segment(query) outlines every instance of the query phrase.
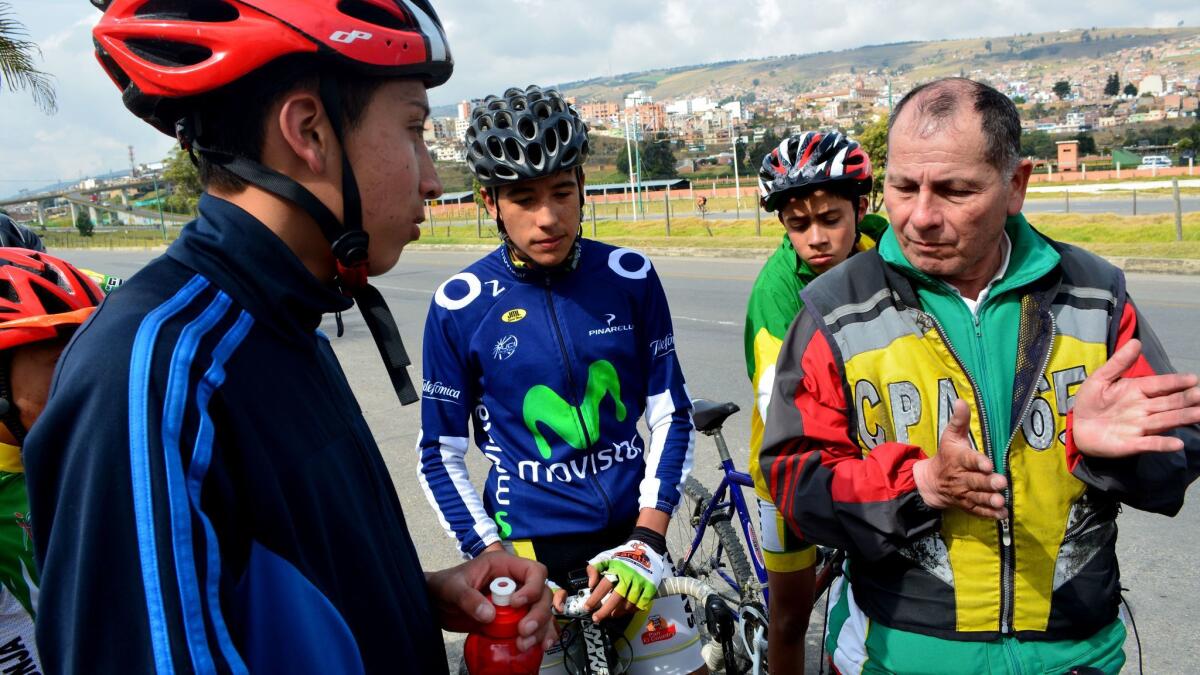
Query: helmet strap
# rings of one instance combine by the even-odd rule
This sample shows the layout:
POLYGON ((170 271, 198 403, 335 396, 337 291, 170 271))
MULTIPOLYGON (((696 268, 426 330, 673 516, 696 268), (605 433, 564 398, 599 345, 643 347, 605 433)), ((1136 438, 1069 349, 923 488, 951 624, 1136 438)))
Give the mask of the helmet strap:
POLYGON ((411 363, 390 310, 379 292, 367 283, 369 235, 362 229, 361 198, 346 148, 337 83, 332 78, 322 77, 320 84, 320 97, 342 151, 343 220, 339 220, 315 195, 291 178, 256 161, 204 147, 196 142, 198 134, 193 120, 185 120, 177 124, 177 134, 183 147, 190 153, 194 150, 241 179, 296 205, 312 217, 329 243, 337 266, 337 282, 343 293, 357 303, 379 351, 398 398, 403 406, 420 400, 407 370, 411 363))
POLYGON ((0 351, 0 419, 15 439, 18 446, 22 446, 28 432, 20 418, 20 412, 15 402, 11 376, 11 350, 0 351))

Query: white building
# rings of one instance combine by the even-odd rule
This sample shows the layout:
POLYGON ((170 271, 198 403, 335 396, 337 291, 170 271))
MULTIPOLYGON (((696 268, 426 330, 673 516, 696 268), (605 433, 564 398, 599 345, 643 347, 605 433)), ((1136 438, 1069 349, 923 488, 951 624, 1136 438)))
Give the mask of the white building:
POLYGON ((1139 83, 1138 86, 1139 95, 1151 94, 1155 96, 1162 96, 1165 92, 1165 84, 1162 76, 1157 74, 1146 75, 1139 83))

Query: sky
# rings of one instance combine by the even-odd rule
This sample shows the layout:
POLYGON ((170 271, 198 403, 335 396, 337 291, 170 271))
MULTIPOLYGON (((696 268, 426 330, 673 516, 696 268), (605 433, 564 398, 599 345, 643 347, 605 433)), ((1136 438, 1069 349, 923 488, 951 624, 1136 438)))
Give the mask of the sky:
MULTIPOLYGON (((850 48, 891 42, 991 36, 1093 27, 1200 25, 1200 3, 1195 0, 1091 0, 1087 2, 1046 2, 1042 0, 828 0, 818 3, 808 0, 653 0, 432 0, 444 23, 456 64, 454 77, 444 86, 430 91, 431 104, 438 106, 530 84, 547 85, 662 67, 850 48)), ((39 112, 27 93, 0 88, 0 195, 127 167, 130 144, 139 162, 157 161, 167 155, 174 142, 126 112, 117 90, 93 59, 90 30, 101 15, 87 0, 7 0, 43 52, 41 67, 55 77, 60 111, 51 117, 39 112)))

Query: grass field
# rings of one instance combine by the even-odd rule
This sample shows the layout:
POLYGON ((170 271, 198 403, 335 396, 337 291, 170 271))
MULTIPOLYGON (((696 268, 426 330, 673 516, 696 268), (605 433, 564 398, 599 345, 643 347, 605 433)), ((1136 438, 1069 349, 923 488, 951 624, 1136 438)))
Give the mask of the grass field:
MULTIPOLYGON (((1200 259, 1200 211, 1184 215, 1183 241, 1175 241, 1174 217, 1168 214, 1137 216, 1066 214, 1038 214, 1031 220, 1038 229, 1054 239, 1076 244, 1106 256, 1200 259)), ((765 214, 758 225, 753 218, 704 220, 691 215, 672 217, 670 236, 666 234, 666 222, 661 217, 640 222, 600 218, 598 212, 594 237, 610 243, 643 249, 704 249, 721 250, 772 249, 778 244, 782 231, 777 221, 765 214)), ((163 245, 162 236, 153 230, 127 233, 102 233, 86 238, 70 232, 53 232, 43 235, 48 248, 153 248, 163 245)), ((413 246, 456 244, 493 244, 497 241, 493 223, 485 219, 477 232, 475 220, 467 220, 427 222, 422 229, 422 238, 413 246)), ((584 236, 593 237, 592 221, 588 217, 583 224, 584 236)))

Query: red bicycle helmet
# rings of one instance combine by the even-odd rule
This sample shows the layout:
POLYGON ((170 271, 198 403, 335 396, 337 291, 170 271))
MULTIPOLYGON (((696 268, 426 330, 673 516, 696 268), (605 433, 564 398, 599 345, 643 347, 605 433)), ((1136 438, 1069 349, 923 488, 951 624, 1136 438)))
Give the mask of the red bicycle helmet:
POLYGON ((431 88, 447 81, 454 66, 440 21, 428 0, 91 0, 105 14, 93 31, 98 60, 123 93, 124 104, 135 114, 168 135, 177 137, 195 160, 197 154, 247 182, 291 202, 309 214, 327 239, 337 264, 337 284, 358 303, 403 405, 419 400, 406 368, 410 363, 398 331, 381 294, 367 283, 368 233, 363 230, 360 191, 347 153, 342 152, 342 214, 339 219, 320 199, 291 178, 255 160, 204 147, 197 134, 194 102, 286 56, 309 55, 326 68, 319 68, 319 94, 337 140, 344 141, 336 72, 343 69, 372 77, 421 79, 431 88))
POLYGON ((857 195, 868 195, 872 186, 872 169, 869 157, 857 142, 850 140, 839 131, 823 132, 813 131, 783 139, 779 146, 764 157, 759 174, 759 185, 763 208, 769 212, 777 210, 784 194, 800 189, 812 189, 825 184, 838 183, 849 184, 857 195))
POLYGON ((91 0, 105 14, 92 31, 98 60, 123 93, 124 103, 132 112, 173 138, 176 134, 176 115, 162 102, 199 96, 231 84, 280 57, 305 53, 347 68, 386 77, 414 77, 425 81, 428 87, 440 85, 450 77, 454 65, 441 23, 427 0, 91 0))
POLYGON ((55 338, 83 323, 104 297, 98 286, 82 272, 70 264, 54 256, 30 250, 13 248, 0 248, 0 350, 6 350, 23 345, 55 338))

